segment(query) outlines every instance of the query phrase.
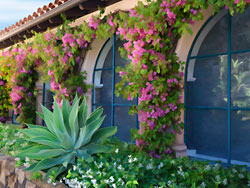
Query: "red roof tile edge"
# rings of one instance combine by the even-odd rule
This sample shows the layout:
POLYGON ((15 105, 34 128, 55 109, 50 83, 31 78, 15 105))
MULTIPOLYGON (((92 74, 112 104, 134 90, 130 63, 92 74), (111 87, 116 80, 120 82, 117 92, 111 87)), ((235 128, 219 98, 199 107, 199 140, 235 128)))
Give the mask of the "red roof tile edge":
POLYGON ((55 1, 48 4, 49 5, 45 5, 41 8, 38 8, 36 12, 33 12, 33 14, 26 17, 25 17, 14 24, 5 28, 0 31, 0 37, 17 28, 36 18, 45 13, 53 9, 70 0, 55 0, 55 1))

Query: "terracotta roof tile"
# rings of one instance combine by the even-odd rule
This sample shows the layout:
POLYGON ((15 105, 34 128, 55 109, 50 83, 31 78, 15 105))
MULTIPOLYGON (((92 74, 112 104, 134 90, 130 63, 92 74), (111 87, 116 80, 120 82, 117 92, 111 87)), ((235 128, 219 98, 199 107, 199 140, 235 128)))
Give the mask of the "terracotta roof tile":
POLYGON ((14 24, 10 25, 12 26, 7 27, 4 29, 0 31, 0 36, 1 36, 12 30, 13 30, 18 27, 19 27, 32 20, 40 16, 41 15, 46 14, 44 13, 48 12, 58 6, 59 6, 64 3, 68 1, 71 1, 69 0, 55 0, 55 1, 48 4, 49 5, 45 5, 41 8, 38 8, 36 12, 34 12, 26 17, 25 17, 14 24))

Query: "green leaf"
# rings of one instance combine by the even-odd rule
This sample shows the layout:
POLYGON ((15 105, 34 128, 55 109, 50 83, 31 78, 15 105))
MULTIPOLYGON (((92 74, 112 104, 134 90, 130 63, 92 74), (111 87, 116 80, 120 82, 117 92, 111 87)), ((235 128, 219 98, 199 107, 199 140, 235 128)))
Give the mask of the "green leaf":
POLYGON ((43 121, 44 119, 44 114, 40 112, 36 111, 36 114, 40 116, 43 121))
POLYGON ((103 109, 101 107, 97 108, 94 112, 92 112, 86 123, 87 125, 91 123, 97 119, 100 118, 103 112, 103 109))
POLYGON ((114 127, 109 127, 103 128, 99 130, 95 133, 94 134, 92 137, 92 142, 99 144, 101 144, 109 137, 113 136, 117 131, 117 127, 116 126, 114 127))
POLYGON ((57 143, 49 140, 47 137, 34 137, 28 140, 31 142, 34 142, 39 144, 48 146, 52 148, 58 149, 59 148, 63 148, 60 146, 61 145, 57 143))
POLYGON ((52 158, 41 160, 35 167, 34 169, 33 167, 32 173, 36 172, 37 171, 51 168, 53 166, 61 164, 65 162, 65 161, 69 161, 73 158, 75 157, 76 153, 69 153, 67 154, 56 158, 52 158))
POLYGON ((81 127, 85 126, 86 120, 87 120, 88 112, 88 105, 87 107, 85 96, 83 100, 83 101, 79 109, 78 116, 79 128, 83 128, 81 127))
POLYGON ((54 127, 53 116, 52 112, 48 110, 45 106, 41 105, 41 107, 43 111, 44 116, 44 120, 47 126, 51 133, 52 133, 60 138, 60 134, 59 136, 58 134, 54 127))
POLYGON ((66 102, 64 95, 63 98, 62 111, 63 119, 65 127, 70 135, 71 135, 71 131, 69 125, 69 118, 70 108, 70 104, 69 104, 67 100, 66 102))
POLYGON ((77 157, 80 158, 84 158, 85 161, 90 162, 93 160, 91 156, 92 155, 90 155, 85 151, 87 150, 78 150, 76 151, 77 153, 77 157))
POLYGON ((78 113, 79 103, 79 99, 78 99, 73 106, 69 116, 69 124, 71 132, 71 135, 74 143, 76 140, 77 135, 78 137, 79 131, 78 121, 75 121, 79 119, 77 117, 78 113))
POLYGON ((98 153, 109 153, 113 151, 114 151, 114 147, 109 145, 105 145, 99 144, 91 143, 87 145, 82 147, 81 149, 84 149, 88 154, 92 155, 98 153))
POLYGON ((47 129, 47 128, 41 126, 36 128, 31 128, 20 130, 22 132, 27 135, 31 138, 36 137, 46 137, 47 139, 56 143, 60 143, 59 142, 58 138, 47 129))
POLYGON ((82 133, 83 135, 82 137, 84 138, 82 142, 80 143, 83 145, 87 144, 91 139, 93 134, 95 133, 97 129, 99 129, 105 118, 105 116, 102 117, 97 119, 89 124, 86 125, 86 130, 82 133))

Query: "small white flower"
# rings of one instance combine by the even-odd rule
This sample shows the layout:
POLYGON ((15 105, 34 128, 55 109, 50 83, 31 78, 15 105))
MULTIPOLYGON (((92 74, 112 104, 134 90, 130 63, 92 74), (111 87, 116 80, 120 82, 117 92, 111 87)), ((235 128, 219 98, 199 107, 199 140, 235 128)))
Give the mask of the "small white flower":
POLYGON ((142 168, 143 166, 141 162, 139 165, 139 168, 142 168))
POLYGON ((15 158, 15 161, 19 161, 21 159, 19 158, 15 158))
POLYGON ((133 155, 128 155, 128 158, 131 158, 132 156, 133 155))
POLYGON ((115 151, 115 153, 118 153, 119 151, 118 147, 115 151))
POLYGON ((237 170, 234 168, 231 170, 235 173, 237 173, 237 170))
POLYGON ((73 166, 73 170, 75 171, 76 170, 76 166, 74 164, 73 166))
POLYGON ((93 179, 90 181, 94 184, 92 185, 97 185, 96 182, 96 181, 97 180, 93 179))
POLYGON ((92 172, 91 169, 88 169, 86 173, 86 174, 90 174, 92 172))
POLYGON ((250 181, 248 181, 248 187, 250 187, 250 181))
POLYGON ((239 175, 239 178, 243 179, 244 177, 244 176, 241 172, 239 175))
POLYGON ((24 162, 24 165, 27 169, 30 165, 30 164, 26 162, 25 164, 24 162))
POLYGON ((129 158, 128 162, 131 163, 133 162, 133 159, 131 158, 129 158))
POLYGON ((225 185, 227 185, 228 182, 227 179, 224 179, 222 183, 225 185))
POLYGON ((174 165, 176 163, 174 162, 176 161, 172 160, 169 162, 174 165))
POLYGON ((167 183, 169 186, 173 183, 169 180, 167 183))
POLYGON ((114 181, 114 179, 112 175, 109 179, 110 183, 113 183, 114 181))
POLYGON ((99 164, 99 168, 102 168, 103 167, 103 163, 102 162, 99 164))
POLYGON ((152 165, 150 164, 149 163, 146 167, 147 170, 152 169, 153 169, 152 165))
POLYGON ((116 188, 116 185, 114 184, 111 185, 113 186, 111 187, 116 188))
POLYGON ((25 161, 28 162, 31 160, 27 157, 25 157, 25 161))
POLYGON ((208 171, 212 168, 211 167, 210 165, 206 165, 206 166, 205 170, 208 171))
POLYGON ((135 156, 133 160, 135 162, 138 160, 135 156))
POLYGON ((199 185, 203 188, 207 187, 206 186, 205 182, 203 182, 199 185))
POLYGON ((117 168, 120 170, 122 170, 123 169, 121 165, 120 164, 117 168))
POLYGON ((216 181, 220 182, 220 176, 218 175, 214 178, 216 178, 216 181))
POLYGON ((50 177, 47 181, 48 185, 49 184, 53 181, 52 180, 50 177))

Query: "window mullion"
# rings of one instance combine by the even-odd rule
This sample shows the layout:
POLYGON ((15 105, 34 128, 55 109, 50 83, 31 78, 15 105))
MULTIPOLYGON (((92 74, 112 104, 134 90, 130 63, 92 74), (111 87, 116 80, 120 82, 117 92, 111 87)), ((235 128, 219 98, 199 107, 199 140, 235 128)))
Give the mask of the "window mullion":
POLYGON ((231 162, 231 16, 229 12, 228 13, 228 89, 228 94, 227 98, 228 104, 227 103, 228 121, 228 152, 227 161, 230 166, 231 162))
POLYGON ((117 35, 113 34, 113 50, 112 65, 112 99, 111 114, 111 126, 114 126, 114 99, 115 95, 114 97, 115 83, 115 48, 116 36, 117 35))

